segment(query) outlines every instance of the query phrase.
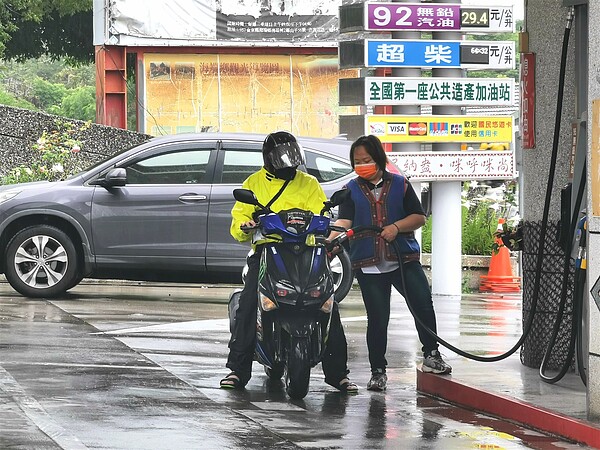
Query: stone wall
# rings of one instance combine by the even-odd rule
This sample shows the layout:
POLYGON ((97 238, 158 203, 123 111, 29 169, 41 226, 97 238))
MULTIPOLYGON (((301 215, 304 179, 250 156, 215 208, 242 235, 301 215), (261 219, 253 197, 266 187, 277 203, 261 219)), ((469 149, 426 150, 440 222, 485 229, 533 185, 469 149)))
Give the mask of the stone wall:
MULTIPOLYGON (((13 167, 30 164, 37 151, 32 148, 33 145, 42 134, 44 130, 51 131, 57 129, 56 120, 69 121, 82 126, 84 122, 67 119, 60 117, 34 111, 0 105, 0 178, 4 175, 13 167)), ((142 142, 148 140, 151 136, 97 124, 93 124, 90 128, 74 136, 83 143, 79 156, 82 160, 82 166, 85 167, 121 150, 142 142)))

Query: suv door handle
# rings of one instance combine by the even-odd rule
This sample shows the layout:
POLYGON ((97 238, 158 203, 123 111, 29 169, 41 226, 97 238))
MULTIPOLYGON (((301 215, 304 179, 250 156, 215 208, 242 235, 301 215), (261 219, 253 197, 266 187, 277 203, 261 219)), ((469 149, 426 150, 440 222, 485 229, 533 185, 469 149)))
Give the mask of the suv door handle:
POLYGON ((204 195, 196 194, 188 193, 190 194, 184 194, 179 197, 179 200, 183 202, 194 202, 203 201, 207 199, 208 198, 204 195))

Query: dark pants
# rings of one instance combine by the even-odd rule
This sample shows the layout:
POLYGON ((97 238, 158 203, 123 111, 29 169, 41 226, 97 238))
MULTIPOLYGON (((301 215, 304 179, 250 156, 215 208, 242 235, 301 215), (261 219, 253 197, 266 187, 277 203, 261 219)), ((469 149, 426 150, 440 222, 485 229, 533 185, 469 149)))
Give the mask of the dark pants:
MULTIPOLYGON (((360 287, 368 318, 367 333, 367 344, 371 369, 373 371, 386 368, 387 364, 385 357, 387 346, 387 334, 390 312, 391 286, 404 296, 404 292, 401 281, 400 268, 392 272, 380 274, 365 274, 357 269, 356 276, 360 287)), ((429 285, 421 265, 418 261, 411 261, 403 264, 406 286, 410 297, 405 297, 419 319, 429 328, 436 333, 436 318, 429 285)), ((436 340, 425 331, 415 319, 415 323, 424 355, 438 348, 436 340)))
MULTIPOLYGON (((237 374, 242 382, 247 383, 251 376, 252 365, 256 343, 256 319, 258 303, 257 291, 258 287, 258 278, 260 259, 260 249, 257 252, 247 258, 248 271, 245 279, 245 283, 239 299, 239 307, 236 313, 235 324, 229 344, 230 350, 226 366, 237 374)), ((335 303, 331 321, 328 343, 322 361, 322 366, 326 381, 332 384, 336 384, 348 374, 347 363, 347 344, 337 305, 335 303)))

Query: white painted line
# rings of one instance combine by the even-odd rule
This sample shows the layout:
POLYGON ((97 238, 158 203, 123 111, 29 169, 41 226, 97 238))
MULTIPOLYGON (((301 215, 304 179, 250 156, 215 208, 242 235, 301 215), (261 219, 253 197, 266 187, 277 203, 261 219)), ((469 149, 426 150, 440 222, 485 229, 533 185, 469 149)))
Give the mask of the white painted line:
MULTIPOLYGON (((93 334, 122 335, 140 333, 159 333, 217 331, 224 331, 229 332, 229 319, 209 319, 207 320, 201 320, 181 322, 177 322, 165 324, 144 326, 91 333, 93 334)), ((367 322, 367 315, 343 318, 341 322, 367 322)), ((391 314, 389 319, 404 319, 408 317, 404 314, 391 314)))
POLYGON ((300 407, 289 403, 275 402, 249 402, 253 405, 260 409, 268 411, 295 411, 306 412, 306 409, 300 407))
POLYGON ((56 423, 38 402, 32 397, 27 395, 16 380, 0 365, 0 390, 6 393, 38 428, 49 437, 63 450, 73 450, 88 449, 85 445, 74 436, 69 434, 66 430, 56 423))
POLYGON ((95 334, 118 335, 138 333, 157 333, 180 332, 216 331, 229 331, 229 319, 211 319, 207 320, 203 320, 180 322, 130 328, 109 331, 92 333, 95 334))
POLYGON ((161 367, 153 366, 146 366, 142 365, 138 366, 116 365, 104 364, 93 364, 71 363, 59 363, 37 362, 29 362, 25 364, 22 362, 15 361, 13 362, 5 362, 4 364, 5 366, 12 365, 27 365, 42 366, 65 367, 97 368, 125 369, 140 370, 161 371, 165 370, 161 367))
MULTIPOLYGON (((343 322, 366 322, 368 319, 366 315, 362 316, 358 316, 345 318, 341 318, 342 323, 343 322)), ((405 314, 400 314, 396 313, 394 314, 390 314, 390 319, 399 319, 412 318, 412 316, 408 316, 405 314)))

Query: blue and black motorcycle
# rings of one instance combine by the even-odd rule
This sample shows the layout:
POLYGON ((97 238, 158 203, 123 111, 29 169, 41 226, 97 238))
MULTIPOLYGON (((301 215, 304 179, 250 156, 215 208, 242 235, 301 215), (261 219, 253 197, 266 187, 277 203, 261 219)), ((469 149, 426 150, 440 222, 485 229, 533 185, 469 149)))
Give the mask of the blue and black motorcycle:
MULTIPOLYGON (((254 232, 253 242, 261 242, 268 238, 261 255, 258 289, 258 304, 256 332, 257 339, 255 357, 265 368, 266 374, 272 379, 285 378, 286 391, 291 398, 302 399, 308 392, 311 369, 320 362, 325 350, 334 303, 343 299, 336 297, 334 278, 330 265, 331 256, 326 247, 326 238, 331 231, 346 231, 331 224, 331 209, 342 203, 348 194, 347 190, 338 191, 325 203, 320 215, 300 209, 285 210, 276 213, 260 204, 253 192, 245 189, 237 189, 233 191, 236 201, 258 206, 257 225, 251 228, 254 232)), ((230 294, 229 315, 232 326, 239 301, 239 289, 230 294)), ((344 249, 337 257, 350 268, 350 260, 344 249)), ((344 284, 352 283, 352 272, 346 269, 344 284)))

